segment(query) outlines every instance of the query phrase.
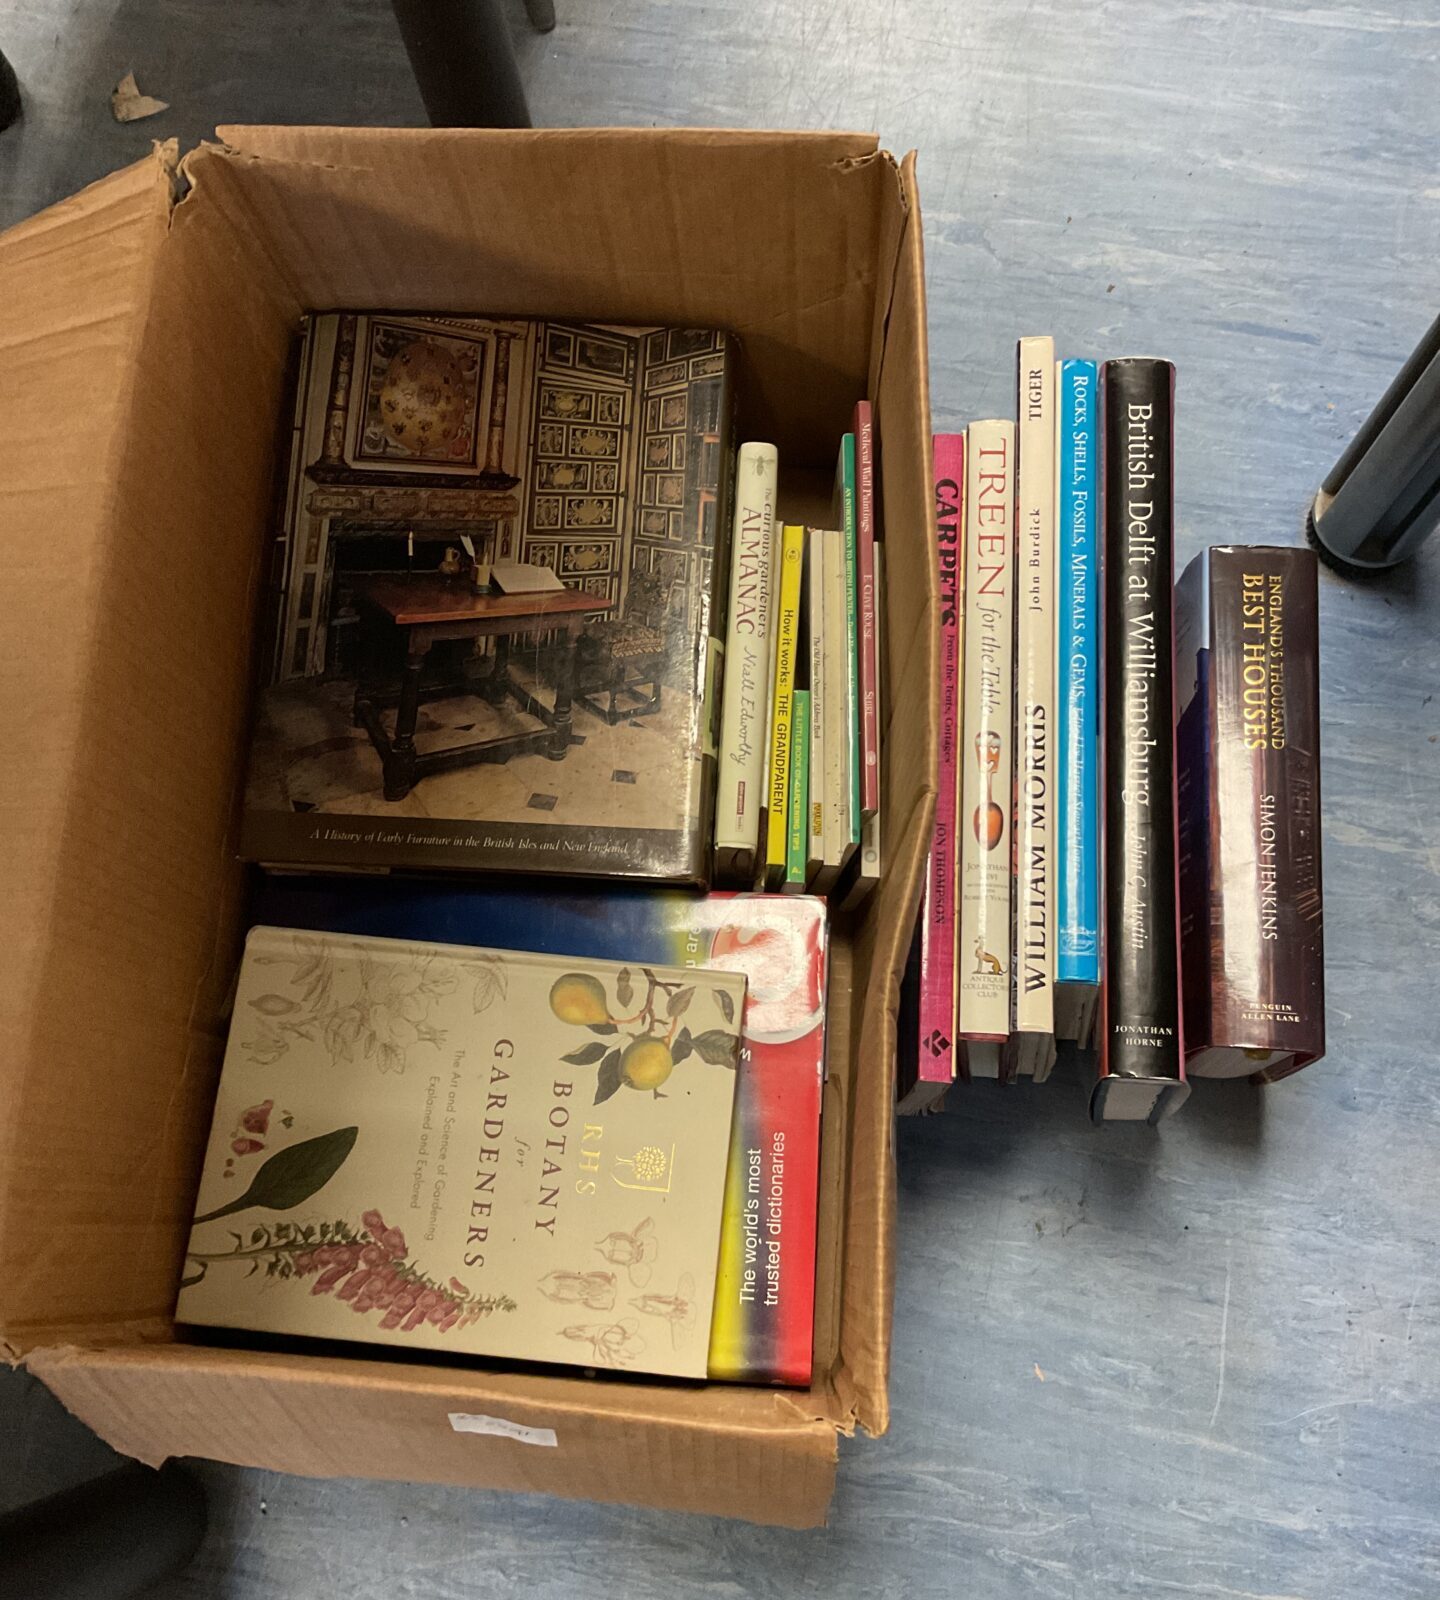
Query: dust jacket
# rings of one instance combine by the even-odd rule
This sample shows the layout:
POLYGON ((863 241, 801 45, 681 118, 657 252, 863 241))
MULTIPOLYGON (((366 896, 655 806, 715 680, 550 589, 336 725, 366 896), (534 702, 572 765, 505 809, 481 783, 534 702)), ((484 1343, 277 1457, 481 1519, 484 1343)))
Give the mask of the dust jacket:
POLYGON ((1187 1074, 1198 1076, 1253 1076, 1259 1083, 1280 1078, 1324 1056, 1325 1038, 1318 678, 1318 593, 1316 556, 1305 548, 1216 546, 1193 559, 1177 587, 1177 683, 1183 1004, 1187 1074))
POLYGON ((1104 364, 1104 439, 1105 837, 1106 907, 1105 977, 1099 1033, 1100 1078, 1090 1101, 1094 1120, 1156 1120, 1178 1108, 1188 1092, 1184 1074, 1179 982, 1173 687, 1173 366, 1163 359, 1129 358, 1104 364))
POLYGON ((285 867, 537 871, 704 885, 710 876, 723 644, 729 587, 733 340, 719 331, 499 318, 355 312, 312 315, 304 326, 262 622, 261 676, 239 845, 244 858, 285 867), (497 594, 494 569, 517 563, 550 569, 559 587, 546 593, 497 594))
POLYGON ((196 1325, 704 1378, 746 986, 742 973, 257 927, 248 936, 176 1317, 196 1325))
POLYGON ((1070 359, 1059 363, 1057 401, 1057 545, 1058 853, 1056 971, 1056 1033, 1060 1037, 1089 1045, 1100 984, 1100 852, 1098 587, 1100 579, 1097 543, 1098 369, 1094 361, 1070 359))
POLYGON ((726 646, 715 831, 715 874, 717 881, 750 887, 759 874, 766 791, 771 667, 773 653, 772 576, 779 455, 772 444, 750 442, 742 445, 737 456, 730 595, 726 646))
POLYGON ((962 1062, 968 1076, 1000 1077, 1006 1067, 1002 1054, 1010 1029, 1014 663, 1013 658, 1015 551, 1015 424, 1004 419, 972 422, 967 435, 966 462, 963 654, 963 735, 959 752, 960 782, 957 973, 959 1034, 965 1043, 962 1062))
MULTIPOLYGON (((267 923, 407 938, 424 931, 452 942, 497 945, 516 937, 544 953, 742 972, 749 982, 742 1018, 742 1053, 733 1119, 708 1366, 710 1379, 804 1385, 811 1382, 822 1090, 825 1076, 825 1006, 828 965, 827 910, 820 898, 720 892, 701 897, 678 891, 586 890, 536 883, 524 887, 462 882, 283 877, 266 880, 256 910, 267 923)), ((655 1246, 643 1236, 633 1248, 635 1270, 643 1276, 655 1246)))
POLYGON ((1013 818, 1014 872, 1010 1058, 1012 1071, 1044 1080, 1055 1062, 1055 978, 1057 815, 1056 802, 1055 545, 1055 363, 1053 338, 1023 337, 1017 345, 1017 440, 1015 635, 1015 772, 1013 818))

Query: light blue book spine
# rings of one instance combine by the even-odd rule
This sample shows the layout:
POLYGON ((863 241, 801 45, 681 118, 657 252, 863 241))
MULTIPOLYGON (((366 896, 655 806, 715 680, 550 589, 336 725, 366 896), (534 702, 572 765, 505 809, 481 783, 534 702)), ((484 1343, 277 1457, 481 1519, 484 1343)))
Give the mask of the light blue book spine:
POLYGON ((1059 363, 1058 446, 1058 603, 1057 607, 1060 720, 1059 774, 1060 862, 1058 905, 1057 983, 1096 984, 1100 983, 1100 942, 1099 599, 1097 531, 1098 368, 1092 360, 1066 360, 1059 363))

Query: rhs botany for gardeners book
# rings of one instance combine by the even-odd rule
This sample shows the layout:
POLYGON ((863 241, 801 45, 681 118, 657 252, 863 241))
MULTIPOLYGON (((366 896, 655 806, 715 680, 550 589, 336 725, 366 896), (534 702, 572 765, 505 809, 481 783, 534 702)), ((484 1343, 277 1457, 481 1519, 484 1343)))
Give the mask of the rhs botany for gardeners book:
POLYGON ((195 1324, 701 1378, 705 1377, 746 978, 737 972, 621 963, 258 927, 249 935, 176 1316, 195 1324))

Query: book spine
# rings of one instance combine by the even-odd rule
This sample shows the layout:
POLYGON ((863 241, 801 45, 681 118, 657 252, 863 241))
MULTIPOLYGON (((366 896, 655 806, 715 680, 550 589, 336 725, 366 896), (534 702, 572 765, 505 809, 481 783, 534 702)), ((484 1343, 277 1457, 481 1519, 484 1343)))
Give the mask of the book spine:
POLYGON ((846 764, 849 788, 847 799, 847 834, 850 847, 858 846, 860 835, 862 780, 861 768, 858 586, 858 536, 856 506, 856 454, 854 433, 847 433, 842 440, 838 477, 839 520, 844 539, 845 627, 846 764))
POLYGON ((967 1040, 1003 1042, 1008 1037, 1011 880, 1009 803, 1013 778, 1013 629, 1015 425, 1007 420, 974 422, 967 435, 966 463, 963 652, 963 735, 957 757, 961 771, 960 848, 959 1033, 967 1040))
POLYGON ((731 575, 726 639, 715 836, 717 875, 738 881, 754 881, 764 805, 772 652, 771 581, 778 456, 774 445, 748 442, 740 447, 737 464, 731 575))
POLYGON ((696 822, 689 835, 689 880, 694 887, 708 889, 714 866, 715 809, 717 800, 725 650, 731 573, 733 500, 736 461, 734 439, 736 341, 727 335, 726 352, 709 466, 701 466, 696 482, 696 497, 702 504, 705 493, 713 493, 715 506, 713 551, 701 582, 699 645, 703 653, 697 678, 701 700, 698 733, 702 758, 696 771, 699 789, 696 822))
POLYGON ((860 806, 863 820, 872 817, 878 809, 880 788, 878 654, 877 647, 875 445, 872 409, 868 401, 860 401, 855 408, 854 425, 856 465, 856 508, 859 638, 860 771, 861 781, 860 806))
POLYGON ((1165 361, 1140 358, 1106 362, 1104 370, 1105 895, 1106 923, 1103 1025, 1100 1035, 1100 1071, 1105 1077, 1184 1081, 1178 977, 1177 855, 1173 707, 1173 366, 1165 361))
POLYGON ((810 738, 811 690, 797 688, 792 694, 792 750, 787 807, 787 840, 785 892, 801 893, 805 886, 809 844, 809 768, 808 753, 810 738))
POLYGON ((955 1075, 956 1000, 955 881, 958 864, 956 832, 959 745, 963 586, 962 582, 965 511, 965 436, 951 434, 934 436, 934 486, 937 532, 936 559, 940 602, 939 665, 940 720, 935 827, 928 861, 921 925, 920 1025, 918 1078, 922 1081, 951 1082, 955 1075))
POLYGON ((771 887, 779 888, 785 877, 788 835, 788 806, 796 648, 798 640, 801 570, 804 539, 804 527, 786 524, 782 534, 776 612, 776 647, 771 726, 766 857, 766 880, 771 887))
POLYGON ((825 666, 825 628, 826 604, 825 547, 828 530, 812 530, 807 549, 807 573, 810 679, 809 829, 807 879, 813 880, 823 871, 825 854, 826 722, 829 715, 825 666))
POLYGON ((1061 363, 1057 415, 1059 503, 1059 693, 1061 704, 1059 736, 1059 853, 1057 981, 1095 986, 1100 982, 1100 869, 1098 755, 1098 564, 1096 558, 1097 389, 1099 372, 1093 361, 1069 360, 1061 363))
POLYGON ((1056 837, 1054 769, 1055 753, 1055 362, 1052 338, 1020 339, 1017 354, 1016 618, 1015 797, 1012 840, 1015 851, 1014 930, 1012 965, 1012 1029, 1023 1034, 1050 1035, 1054 1030, 1056 837))
POLYGON ((831 888, 855 849, 849 833, 849 785, 846 678, 848 667, 846 632, 845 560, 843 532, 828 529, 825 534, 825 624, 824 663, 826 712, 825 743, 826 776, 825 793, 825 821, 826 845, 823 881, 831 888))
POLYGON ((1212 1047, 1290 1057, 1260 1077, 1282 1075, 1323 1055, 1325 1047, 1322 901, 1320 855, 1317 563, 1313 552, 1299 548, 1217 548, 1192 563, 1179 592, 1185 634, 1200 645, 1177 656, 1184 684, 1195 662, 1195 689, 1178 722, 1184 1019, 1187 1059, 1212 1047))

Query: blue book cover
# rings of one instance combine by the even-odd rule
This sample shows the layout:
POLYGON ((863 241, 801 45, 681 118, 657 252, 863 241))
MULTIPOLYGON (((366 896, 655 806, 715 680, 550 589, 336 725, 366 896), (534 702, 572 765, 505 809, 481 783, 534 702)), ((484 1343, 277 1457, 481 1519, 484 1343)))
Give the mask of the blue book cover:
POLYGON ((1099 444, 1097 427, 1098 369, 1092 360, 1066 360, 1060 363, 1058 438, 1059 585, 1057 614, 1060 717, 1059 771, 1060 825, 1057 982, 1097 985, 1100 981, 1100 909, 1098 652, 1097 455, 1099 444))

